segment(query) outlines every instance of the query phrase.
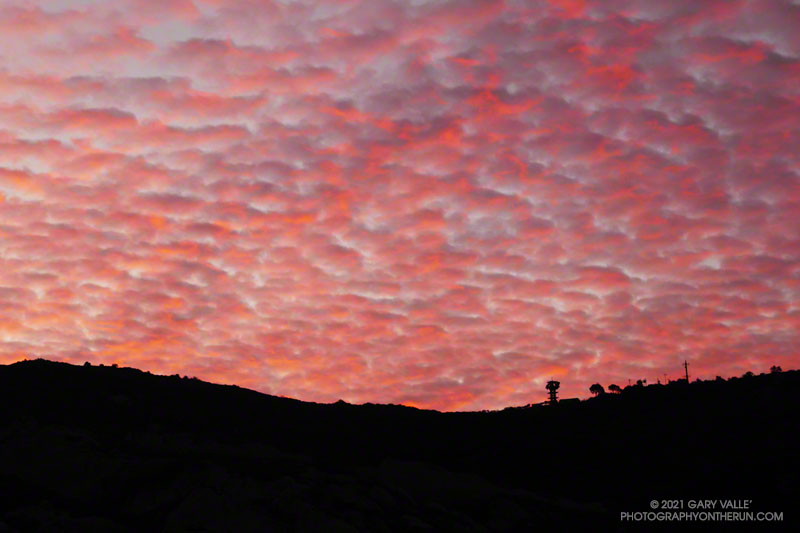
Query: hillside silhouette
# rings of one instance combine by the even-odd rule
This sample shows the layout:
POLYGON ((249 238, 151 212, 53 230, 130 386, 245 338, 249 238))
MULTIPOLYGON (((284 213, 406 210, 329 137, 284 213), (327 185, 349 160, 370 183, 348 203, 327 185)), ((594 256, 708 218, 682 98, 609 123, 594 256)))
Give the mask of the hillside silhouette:
MULTIPOLYGON (((445 413, 394 405, 315 404, 177 376, 159 376, 133 369, 32 360, 0 367, 0 531, 208 531, 628 531, 643 526, 620 521, 620 511, 649 511, 651 499, 748 499, 756 511, 783 511, 787 522, 792 519, 799 467, 796 432, 800 392, 800 371, 785 371, 737 378, 613 388, 585 401, 511 408, 500 411, 445 413)), ((721 530, 775 530, 779 524, 722 524, 721 530)), ((667 530, 688 530, 689 525, 660 525, 667 530)))

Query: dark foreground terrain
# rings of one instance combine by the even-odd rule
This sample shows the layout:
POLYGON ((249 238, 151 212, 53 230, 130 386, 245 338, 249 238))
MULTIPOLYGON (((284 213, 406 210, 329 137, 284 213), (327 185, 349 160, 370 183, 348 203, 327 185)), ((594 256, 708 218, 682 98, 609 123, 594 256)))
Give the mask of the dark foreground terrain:
POLYGON ((776 531, 793 522, 799 475, 797 428, 800 391, 800 372, 792 371, 723 380, 627 388, 620 394, 606 394, 584 402, 479 413, 442 413, 388 405, 312 404, 186 378, 158 376, 128 368, 81 366, 38 360, 0 366, 0 531, 565 531, 690 530, 690 524, 621 522, 620 512, 650 511, 650 500, 721 500, 750 500, 749 510, 783 512, 783 523, 717 524, 716 530, 776 531))

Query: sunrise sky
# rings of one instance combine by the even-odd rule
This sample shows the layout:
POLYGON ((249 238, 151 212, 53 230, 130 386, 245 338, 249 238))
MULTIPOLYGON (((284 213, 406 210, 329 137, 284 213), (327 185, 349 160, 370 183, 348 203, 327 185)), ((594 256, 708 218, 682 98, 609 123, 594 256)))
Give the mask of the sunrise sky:
POLYGON ((800 364, 800 4, 787 0, 332 1, 324 0, 0 0, 0 363, 35 357, 136 367, 156 373, 187 375, 305 400, 396 403, 447 410, 490 409, 543 401, 548 378, 562 381, 561 396, 589 396, 588 385, 680 377, 685 358, 694 377, 713 378, 800 364))

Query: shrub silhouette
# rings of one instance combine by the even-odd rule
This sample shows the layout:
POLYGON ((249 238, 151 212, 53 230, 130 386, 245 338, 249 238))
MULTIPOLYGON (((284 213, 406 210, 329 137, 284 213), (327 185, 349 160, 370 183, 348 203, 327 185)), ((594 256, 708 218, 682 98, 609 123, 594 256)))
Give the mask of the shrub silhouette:
POLYGON ((595 383, 589 387, 590 392, 596 396, 598 396, 605 393, 605 390, 601 384, 597 383, 595 383))

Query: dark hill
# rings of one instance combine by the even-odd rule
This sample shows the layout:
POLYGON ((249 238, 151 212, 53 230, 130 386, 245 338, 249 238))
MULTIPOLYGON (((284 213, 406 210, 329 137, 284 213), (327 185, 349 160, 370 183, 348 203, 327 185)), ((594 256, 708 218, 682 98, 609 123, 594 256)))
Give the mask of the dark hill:
MULTIPOLYGON (((620 511, 650 511, 650 500, 751 500, 750 510, 784 512, 784 522, 792 520, 798 475, 797 436, 800 372, 792 371, 714 381, 631 387, 576 404, 475 413, 442 413, 391 405, 313 404, 185 378, 158 376, 128 368, 81 366, 37 360, 0 367, 0 530, 161 531, 431 531, 630 530, 635 524, 620 521, 620 511)), ((780 524, 748 524, 743 529, 776 530, 780 524)), ((668 530, 687 530, 686 524, 660 524, 668 530)), ((736 525, 727 523, 719 530, 732 531, 736 525)))

